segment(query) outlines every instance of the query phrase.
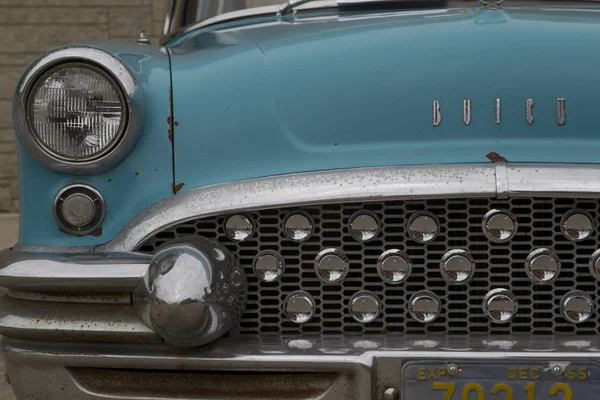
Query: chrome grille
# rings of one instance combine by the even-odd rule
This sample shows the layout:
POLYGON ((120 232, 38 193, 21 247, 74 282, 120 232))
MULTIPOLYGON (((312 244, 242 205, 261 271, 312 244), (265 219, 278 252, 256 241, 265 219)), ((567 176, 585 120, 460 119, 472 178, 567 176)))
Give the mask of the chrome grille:
POLYGON ((595 199, 545 198, 512 198, 507 200, 489 199, 440 199, 330 204, 254 211, 249 213, 256 220, 257 229, 250 240, 234 243, 224 234, 223 226, 226 215, 206 217, 179 224, 156 234, 138 249, 144 252, 151 252, 163 243, 174 238, 189 235, 199 235, 221 242, 238 257, 248 276, 249 286, 248 305, 238 328, 241 334, 282 333, 336 334, 347 333, 379 334, 384 332, 471 334, 505 334, 523 332, 538 334, 600 334, 600 322, 596 314, 587 322, 575 326, 560 315, 559 304, 562 296, 572 289, 582 290, 594 297, 597 311, 600 294, 600 284, 589 272, 589 258, 600 246, 598 232, 583 242, 574 243, 564 238, 559 226, 563 215, 576 207, 589 212, 598 227, 599 201, 595 199), (550 285, 532 285, 524 270, 524 260, 531 251, 542 247, 553 249, 560 258, 562 265, 559 278, 550 285), (440 275, 439 262, 445 251, 458 248, 469 250, 476 262, 476 271, 472 280, 466 285, 448 285, 440 275), (518 314, 508 325, 492 324, 482 312, 482 299, 489 290, 499 287, 508 288, 517 296, 519 303, 518 314), (376 263, 381 253, 392 248, 404 250, 413 260, 413 269, 408 281, 398 286, 383 283, 377 272, 376 263), (341 284, 324 284, 315 275, 314 258, 323 248, 340 248, 350 260, 350 272, 341 284), (507 209, 516 215, 520 226, 517 233, 508 243, 492 243, 482 234, 481 219, 491 209, 507 209), (412 320, 405 307, 409 297, 421 290, 432 290, 442 301, 441 316, 432 323, 424 325, 412 320), (286 295, 296 290, 305 290, 313 296, 317 304, 317 313, 308 323, 297 325, 286 320, 281 308, 286 295), (355 321, 348 312, 348 301, 358 290, 369 290, 379 296, 383 304, 382 312, 375 322, 364 325, 355 321), (284 257, 287 266, 281 282, 264 283, 255 278, 252 269, 253 258, 262 250, 275 250, 284 257), (430 244, 417 244, 406 234, 406 224, 409 217, 417 211, 428 211, 436 215, 441 224, 439 236, 430 244), (357 242, 348 231, 348 219, 358 210, 369 210, 377 215, 383 226, 379 235, 370 242, 357 242), (315 230, 309 240, 299 243, 288 239, 282 232, 282 222, 289 211, 304 210, 314 218, 315 230))

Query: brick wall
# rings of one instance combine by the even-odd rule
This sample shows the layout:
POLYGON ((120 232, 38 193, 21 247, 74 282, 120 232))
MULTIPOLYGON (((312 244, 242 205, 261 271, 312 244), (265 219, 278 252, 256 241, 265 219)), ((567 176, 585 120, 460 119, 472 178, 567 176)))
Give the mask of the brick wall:
MULTIPOLYGON (((46 50, 64 44, 104 40, 136 42, 139 33, 140 21, 140 0, 0 0, 0 212, 17 212, 19 207, 18 194, 16 143, 11 118, 11 99, 17 81, 27 64, 34 58, 46 50)), ((146 0, 146 29, 153 44, 157 43, 164 19, 166 0, 146 0)))

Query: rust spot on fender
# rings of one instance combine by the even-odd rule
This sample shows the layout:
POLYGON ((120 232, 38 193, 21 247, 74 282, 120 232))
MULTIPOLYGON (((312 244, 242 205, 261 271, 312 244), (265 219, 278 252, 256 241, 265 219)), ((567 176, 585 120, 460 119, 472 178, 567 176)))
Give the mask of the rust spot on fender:
POLYGON ((491 152, 486 155, 486 157, 493 163, 500 163, 498 162, 508 163, 508 160, 497 153, 495 152, 491 152))
POLYGON ((172 129, 169 128, 168 131, 168 138, 171 143, 173 142, 173 136, 172 129))
POLYGON ((182 182, 174 186, 174 183, 171 184, 173 193, 175 194, 179 192, 183 187, 185 184, 182 182))
POLYGON ((176 120, 174 123, 174 126, 179 126, 179 124, 176 120))
POLYGON ((101 226, 100 226, 91 233, 89 234, 94 237, 98 237, 102 235, 103 234, 103 230, 101 226))
POLYGON ((167 119, 167 124, 170 125, 171 125, 172 121, 172 117, 170 115, 167 119))

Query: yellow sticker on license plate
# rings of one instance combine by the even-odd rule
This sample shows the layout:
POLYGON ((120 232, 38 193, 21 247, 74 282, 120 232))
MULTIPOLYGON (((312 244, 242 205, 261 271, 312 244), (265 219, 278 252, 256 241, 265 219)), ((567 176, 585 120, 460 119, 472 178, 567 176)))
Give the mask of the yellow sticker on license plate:
POLYGON ((408 400, 542 400, 583 400, 600 398, 600 367, 595 363, 570 362, 566 361, 553 363, 511 362, 489 360, 477 362, 470 361, 462 362, 409 362, 402 368, 401 399, 408 400))

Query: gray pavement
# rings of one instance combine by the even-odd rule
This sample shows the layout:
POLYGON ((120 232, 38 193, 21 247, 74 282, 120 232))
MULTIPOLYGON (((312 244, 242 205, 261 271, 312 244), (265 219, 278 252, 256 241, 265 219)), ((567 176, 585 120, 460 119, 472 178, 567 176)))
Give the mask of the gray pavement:
MULTIPOLYGON (((0 249, 11 247, 16 243, 18 234, 18 214, 0 214, 0 249)), ((0 400, 14 400, 15 398, 10 387, 6 382, 4 378, 5 371, 4 362, 0 355, 0 400)), ((0 288, 0 295, 4 294, 4 290, 0 288)))

